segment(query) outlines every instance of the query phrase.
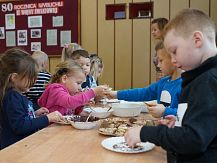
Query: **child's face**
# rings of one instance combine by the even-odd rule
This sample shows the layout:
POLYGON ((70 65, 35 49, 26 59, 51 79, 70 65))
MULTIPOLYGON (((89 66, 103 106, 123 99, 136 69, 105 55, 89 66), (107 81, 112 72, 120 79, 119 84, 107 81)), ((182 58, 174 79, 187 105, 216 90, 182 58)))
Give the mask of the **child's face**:
POLYGON ((159 49, 158 51, 157 49, 158 64, 157 66, 159 67, 163 74, 167 76, 168 75, 172 75, 174 73, 175 69, 176 69, 174 65, 172 64, 171 59, 169 55, 166 51, 165 49, 159 49))
POLYGON ((164 43, 165 47, 170 54, 171 56, 172 63, 177 67, 187 71, 190 70, 191 70, 197 67, 201 64, 202 60, 202 57, 197 46, 196 40, 192 35, 187 38, 184 38, 176 33, 175 30, 170 30, 166 35, 164 39, 164 43))
POLYGON ((81 87, 82 83, 86 80, 86 75, 85 77, 84 73, 80 72, 78 72, 76 73, 71 76, 65 76, 66 78, 63 83, 68 90, 71 96, 72 95, 73 95, 77 93, 81 92, 82 88, 81 87))
POLYGON ((90 60, 91 59, 87 58, 81 56, 80 58, 75 60, 82 68, 84 70, 86 77, 90 72, 90 67, 91 65, 90 60))
POLYGON ((162 33, 159 28, 157 23, 153 23, 151 26, 151 33, 154 39, 161 39, 162 37, 162 33))
POLYGON ((11 79, 14 85, 14 87, 17 91, 22 93, 23 92, 29 91, 27 90, 30 88, 29 81, 27 77, 21 78, 21 76, 15 73, 13 73, 11 79))

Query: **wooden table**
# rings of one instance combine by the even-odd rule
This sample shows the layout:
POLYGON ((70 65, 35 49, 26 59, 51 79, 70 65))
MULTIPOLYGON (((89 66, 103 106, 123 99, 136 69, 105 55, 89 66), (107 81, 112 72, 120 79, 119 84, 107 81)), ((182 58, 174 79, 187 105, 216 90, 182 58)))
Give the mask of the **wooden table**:
POLYGON ((54 124, 20 141, 0 151, 0 162, 3 163, 53 163, 99 163, 123 163, 127 162, 134 163, 146 163, 166 163, 166 152, 159 147, 155 147, 152 151, 136 154, 128 154, 118 153, 104 149, 101 145, 101 141, 108 137, 98 134, 97 129, 87 130, 78 130, 69 125, 62 125, 54 124))

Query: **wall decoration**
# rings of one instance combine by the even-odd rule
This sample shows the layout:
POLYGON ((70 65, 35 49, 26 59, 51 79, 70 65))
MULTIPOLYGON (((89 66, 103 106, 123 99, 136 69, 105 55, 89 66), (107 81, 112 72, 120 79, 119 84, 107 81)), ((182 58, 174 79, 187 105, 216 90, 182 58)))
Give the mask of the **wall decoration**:
POLYGON ((15 29, 15 14, 5 14, 5 25, 6 29, 15 29))
POLYGON ((63 16, 53 16, 53 27, 62 27, 63 25, 63 16))
POLYGON ((28 28, 42 27, 42 16, 29 16, 28 19, 28 28))
POLYGON ((64 47, 65 44, 67 44, 71 43, 71 31, 69 30, 67 31, 61 31, 60 35, 61 47, 64 47))
POLYGON ((47 44, 48 46, 57 45, 57 30, 56 29, 54 30, 47 30, 47 44))
POLYGON ((41 38, 41 29, 31 29, 31 38, 41 38))
POLYGON ((40 42, 41 44, 41 50, 50 55, 60 55, 62 50, 61 42, 78 42, 79 13, 79 0, 55 0, 51 1, 37 0, 32 1, 26 0, 22 0, 18 1, 0 1, 0 20, 4 20, 0 22, 0 30, 0 54, 6 50, 10 47, 19 46, 23 46, 22 48, 30 53, 36 48, 32 47, 36 47, 35 42, 40 42), (60 31, 67 31, 70 30, 70 35, 66 36, 62 35, 60 31), (50 34, 47 35, 47 30, 53 30, 48 33, 50 34), (22 36, 26 34, 25 38, 22 36), (26 32, 23 31, 25 28, 26 32), (5 37, 3 36, 5 32, 5 37), (34 42, 33 44, 30 43, 34 42))
POLYGON ((0 39, 5 39, 5 31, 4 27, 0 27, 0 39))
POLYGON ((6 31, 6 47, 12 47, 16 46, 16 40, 15 31, 6 31))
POLYGON ((41 42, 31 42, 31 51, 41 51, 41 42))
POLYGON ((27 44, 27 30, 18 30, 17 33, 17 42, 18 46, 26 46, 27 44))

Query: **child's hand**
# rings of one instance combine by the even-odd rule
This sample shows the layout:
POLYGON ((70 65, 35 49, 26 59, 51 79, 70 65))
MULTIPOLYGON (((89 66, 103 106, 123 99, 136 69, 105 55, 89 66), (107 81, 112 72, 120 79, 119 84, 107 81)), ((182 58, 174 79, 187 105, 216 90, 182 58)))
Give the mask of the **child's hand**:
POLYGON ((124 136, 125 140, 129 147, 135 147, 137 143, 141 142, 140 135, 140 133, 142 126, 138 127, 136 127, 128 129, 128 130, 125 134, 124 136))
POLYGON ((165 106, 162 104, 154 104, 156 105, 151 105, 150 107, 150 105, 146 108, 150 111, 149 112, 153 117, 158 118, 162 117, 165 110, 165 106))
POLYGON ((100 85, 102 86, 98 86, 94 88, 92 88, 96 96, 104 97, 105 95, 105 91, 108 90, 108 86, 104 85, 100 85))
POLYGON ((105 93, 105 95, 108 97, 106 98, 113 99, 117 98, 117 91, 106 90, 105 93))
POLYGON ((36 118, 37 117, 38 117, 42 115, 45 115, 49 113, 49 110, 47 108, 43 107, 41 107, 41 108, 35 111, 36 118))
POLYGON ((165 125, 169 128, 173 128, 175 125, 176 117, 173 115, 169 115, 164 117, 166 118, 159 121, 159 123, 163 125, 165 125))
POLYGON ((61 113, 57 111, 53 112, 48 114, 47 115, 49 122, 58 122, 64 119, 61 113))

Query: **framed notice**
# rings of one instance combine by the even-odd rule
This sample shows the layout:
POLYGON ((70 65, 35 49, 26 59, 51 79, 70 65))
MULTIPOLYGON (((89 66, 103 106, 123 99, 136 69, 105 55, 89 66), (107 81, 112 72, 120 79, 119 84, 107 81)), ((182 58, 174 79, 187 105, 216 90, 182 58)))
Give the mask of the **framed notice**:
POLYGON ((17 33, 17 38, 18 46, 26 46, 27 44, 27 30, 18 30, 17 33))
POLYGON ((41 38, 41 29, 31 29, 31 38, 41 38))
POLYGON ((42 16, 29 16, 28 19, 28 28, 42 27, 42 16))
POLYGON ((5 32, 4 27, 0 27, 0 39, 5 39, 5 32))

